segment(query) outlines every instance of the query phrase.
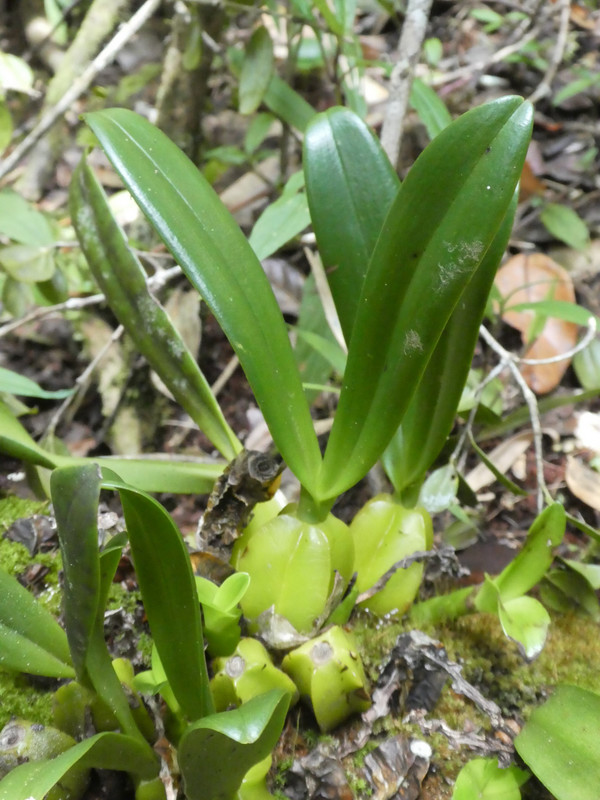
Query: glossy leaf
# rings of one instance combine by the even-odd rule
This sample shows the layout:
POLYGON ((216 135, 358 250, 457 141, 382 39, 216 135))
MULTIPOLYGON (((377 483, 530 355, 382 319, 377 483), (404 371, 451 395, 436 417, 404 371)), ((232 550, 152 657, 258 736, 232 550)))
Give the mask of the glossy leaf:
POLYGON ((268 88, 273 71, 273 44, 270 36, 266 28, 262 26, 254 31, 247 45, 241 71, 239 85, 239 111, 243 114, 250 114, 258 109, 268 88))
POLYGON ((165 509, 151 497, 115 479, 103 481, 103 487, 115 489, 119 492, 141 592, 152 635, 171 688, 184 713, 192 721, 212 712, 212 701, 209 694, 200 610, 189 556, 180 533, 165 509), (185 658, 181 649, 185 648, 185 658))
POLYGON ((559 687, 548 701, 534 711, 515 741, 515 748, 525 763, 557 800, 596 800, 600 783, 600 695, 575 686, 563 685, 559 687))
POLYGON ((383 457, 384 466, 397 492, 401 492, 412 484, 420 485, 426 473, 440 453, 451 431, 471 365, 488 296, 499 264, 509 239, 517 203, 516 192, 501 226, 492 243, 459 300, 436 346, 399 427, 383 457))
POLYGON ((121 770, 135 774, 142 778, 149 780, 158 775, 159 763, 152 750, 142 745, 130 736, 111 732, 101 733, 84 740, 53 759, 34 761, 18 766, 0 781, 0 800, 43 800, 51 789, 75 766, 82 769, 92 768, 121 770))
POLYGON ((469 111, 441 132, 417 160, 401 188, 386 219, 367 272, 350 343, 348 363, 338 407, 324 459, 317 495, 333 498, 359 480, 382 453, 397 428, 441 334, 455 306, 496 235, 512 199, 529 142, 532 120, 532 107, 515 97, 507 97, 469 111))
POLYGON ((311 494, 321 460, 317 441, 285 325, 268 281, 258 261, 239 228, 205 179, 178 148, 146 120, 124 108, 87 114, 86 119, 127 186, 192 282, 212 310, 236 351, 277 446, 286 462, 311 494))
POLYGON ((542 604, 533 597, 523 596, 505 602, 499 601, 498 606, 498 616, 504 632, 506 636, 516 642, 524 658, 528 661, 535 659, 543 649, 550 624, 550 616, 542 604))
POLYGON ((76 233, 89 266, 112 311, 127 331, 140 351, 179 403, 226 458, 230 460, 241 450, 241 444, 226 422, 206 379, 169 316, 148 290, 142 265, 131 250, 111 211, 102 187, 83 158, 73 175, 70 191, 70 210, 76 233))
POLYGON ((289 703, 289 693, 277 689, 252 699, 237 709, 208 716, 189 726, 182 736, 178 750, 178 759, 185 785, 185 793, 188 800, 233 800, 246 772, 270 753, 274 747, 282 730, 289 703))
POLYGON ((360 294, 371 254, 386 216, 399 188, 400 182, 388 158, 372 132, 359 117, 346 109, 334 108, 316 116, 307 129, 304 144, 304 166, 309 207, 320 253, 346 341, 350 340, 360 294))
POLYGON ((35 600, 31 593, 12 576, 0 568, 0 668, 50 677, 74 677, 66 635, 51 614, 35 600))

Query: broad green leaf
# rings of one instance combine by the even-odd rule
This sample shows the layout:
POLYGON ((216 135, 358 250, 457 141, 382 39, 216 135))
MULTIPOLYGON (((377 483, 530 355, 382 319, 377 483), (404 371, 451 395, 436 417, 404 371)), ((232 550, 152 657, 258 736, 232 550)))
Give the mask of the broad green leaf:
POLYGON ((284 194, 266 208, 256 222, 249 238, 249 242, 259 260, 263 260, 274 253, 289 241, 299 235, 310 223, 310 217, 305 192, 295 194, 284 194))
POLYGON ((268 88, 273 72, 273 65, 274 61, 272 40, 266 28, 262 26, 254 31, 246 47, 244 58, 241 69, 239 88, 239 111, 243 114, 250 114, 256 111, 261 103, 268 88))
MULTIPOLYGON (((597 622, 600 622, 600 604, 596 593, 584 575, 575 569, 552 570, 547 573, 540 588, 541 598, 545 605, 561 613, 565 613, 574 610, 583 615, 587 615, 597 622)), ((580 565, 593 567, 598 565, 580 565)))
POLYGON ((17 244, 0 249, 0 265, 7 274, 16 281, 31 283, 47 281, 51 278, 55 270, 54 256, 53 249, 47 246, 17 244))
MULTIPOLYGON (((493 582, 499 593, 500 600, 504 603, 524 595, 543 578, 553 559, 553 551, 562 541, 566 524, 564 507, 559 503, 553 503, 537 516, 528 533, 527 539, 520 552, 496 578, 493 582)), ((486 583, 478 593, 475 603, 478 610, 494 612, 498 603, 494 592, 490 592, 486 583)))
POLYGON ((53 759, 34 761, 18 766, 0 781, 0 800, 44 800, 47 794, 66 774, 74 766, 83 769, 93 768, 126 771, 149 781, 158 774, 159 766, 158 759, 150 748, 144 746, 132 737, 117 733, 99 733, 79 743, 53 759))
POLYGON ((84 158, 73 175, 70 193, 70 211, 77 235, 91 270, 112 311, 131 336, 137 347, 180 404, 225 457, 231 460, 241 448, 239 441, 226 422, 209 385, 185 343, 166 312, 148 290, 142 265, 130 249, 122 232, 113 216, 102 188, 84 158))
POLYGON ((532 107, 515 97, 506 97, 467 112, 438 135, 419 157, 404 182, 385 221, 368 268, 349 345, 349 355, 338 408, 326 450, 317 495, 333 498, 362 478, 383 452, 401 421, 415 389, 453 309, 495 237, 510 204, 525 157, 532 124, 532 107))
POLYGON ((451 800, 520 800, 521 796, 519 788, 529 777, 528 773, 513 766, 506 768, 500 768, 496 760, 487 758, 477 758, 468 762, 461 770, 456 780, 451 800))
POLYGON ((299 94, 277 75, 273 75, 264 98, 265 105, 277 116, 287 124, 303 133, 310 121, 316 113, 313 107, 299 94))
POLYGON ((557 800, 597 800, 600 783, 600 695, 575 686, 561 685, 547 702, 535 710, 515 740, 515 748, 525 763, 557 800))
POLYGON ((0 233, 9 238, 21 244, 41 247, 53 245, 54 240, 52 229, 46 217, 14 191, 5 188, 0 194, 0 233))
POLYGON ((559 204, 550 203, 544 207, 539 218, 551 234, 571 247, 578 249, 584 249, 589 243, 590 238, 588 229, 585 223, 572 207, 559 204))
POLYGON ((116 568, 115 558, 105 559, 102 570, 99 556, 97 519, 101 480, 98 466, 94 464, 57 468, 50 477, 51 493, 56 519, 65 579, 63 604, 65 624, 71 655, 79 682, 93 689, 109 706, 116 716, 123 732, 141 740, 150 751, 132 716, 128 701, 112 665, 112 661, 104 639, 104 610, 110 584, 114 571, 110 574, 111 565, 116 568))
POLYGON ((498 600, 498 615, 501 625, 506 636, 516 642, 524 658, 528 661, 535 659, 543 649, 550 624, 550 616, 542 604, 532 597, 524 596, 505 601, 498 600))
POLYGON ((28 63, 24 59, 9 53, 0 51, 0 95, 4 96, 7 91, 15 91, 27 94, 33 94, 34 73, 28 63))
POLYGON ((415 78, 411 87, 410 104, 415 110, 425 126, 430 139, 434 138, 446 127, 452 122, 452 117, 443 101, 442 101, 433 88, 429 86, 419 78, 415 78))
POLYGON ((0 664, 2 668, 51 677, 74 677, 66 635, 51 614, 12 576, 0 568, 0 664))
POLYGON ((60 399, 69 396, 73 390, 45 391, 34 381, 13 371, 0 367, 0 384, 2 392, 5 392, 22 396, 43 398, 48 399, 60 399))
POLYGON ((102 486, 117 490, 120 496, 138 580, 152 635, 171 688, 184 713, 191 720, 199 719, 212 711, 212 700, 209 693, 200 610, 189 556, 180 533, 165 509, 151 497, 117 480, 107 479, 102 486))
POLYGON ((440 453, 452 429, 465 384, 467 380, 487 301, 497 268, 508 242, 517 204, 516 192, 497 234, 454 309, 434 350, 419 384, 408 406, 400 426, 383 456, 384 467, 398 493, 413 485, 419 486, 428 470, 440 453))
POLYGON ((287 464, 310 493, 314 493, 315 480, 321 461, 318 444, 284 322, 271 288, 258 260, 235 222, 204 178, 182 152, 157 129, 141 117, 124 108, 87 114, 86 119, 127 186, 171 251, 213 312, 236 351, 277 446, 287 464))
POLYGON ((190 800, 233 800, 246 772, 270 753, 274 747, 282 730, 289 702, 289 694, 278 688, 252 699, 237 709, 209 716, 189 726, 182 736, 178 750, 178 759, 184 781, 186 797, 190 800))
POLYGON ((372 132, 361 119, 346 109, 334 108, 316 116, 307 129, 304 144, 304 166, 309 207, 320 253, 346 341, 350 341, 360 295, 369 260, 386 216, 399 188, 399 180, 389 160, 372 132))

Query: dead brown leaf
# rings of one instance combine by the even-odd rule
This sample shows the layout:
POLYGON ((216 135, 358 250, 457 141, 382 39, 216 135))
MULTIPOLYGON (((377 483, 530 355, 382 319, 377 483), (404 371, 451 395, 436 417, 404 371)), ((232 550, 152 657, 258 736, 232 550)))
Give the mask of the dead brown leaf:
POLYGON ((567 457, 567 464, 565 477, 567 485, 572 494, 591 508, 600 511, 600 474, 590 468, 573 456, 567 457))
MULTIPOLYGON (((575 293, 570 276, 562 267, 545 255, 537 253, 530 255, 520 254, 509 259, 498 272, 495 283, 504 300, 503 320, 521 332, 524 344, 530 341, 530 332, 536 316, 533 310, 515 311, 509 310, 515 305, 552 299, 562 301, 575 302, 575 293)), ((570 351, 577 342, 577 325, 555 318, 547 318, 542 331, 525 353, 525 358, 537 359, 554 357, 570 351)), ((569 358, 551 364, 523 365, 521 371, 530 388, 538 394, 548 393, 558 385, 570 363, 569 358)))

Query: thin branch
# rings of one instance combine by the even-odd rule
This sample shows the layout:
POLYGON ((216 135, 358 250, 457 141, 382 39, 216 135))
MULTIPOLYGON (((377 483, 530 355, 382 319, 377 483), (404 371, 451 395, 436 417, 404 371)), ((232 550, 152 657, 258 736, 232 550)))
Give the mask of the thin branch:
POLYGON ((432 0, 409 0, 398 47, 398 61, 392 71, 390 82, 390 92, 381 134, 381 143, 393 166, 397 166, 402 135, 403 124, 415 70, 425 35, 432 0))
POLYGON ((28 135, 0 165, 0 179, 7 175, 13 169, 35 144, 90 86, 98 74, 109 64, 125 45, 153 15, 159 7, 163 0, 147 0, 128 22, 124 23, 117 33, 100 53, 74 82, 58 103, 46 113, 28 135))
POLYGON ((551 60, 541 82, 529 97, 529 101, 533 103, 544 97, 551 92, 551 85, 559 66, 563 59, 566 50, 569 27, 570 13, 570 0, 559 0, 560 15, 559 28, 555 46, 551 60))

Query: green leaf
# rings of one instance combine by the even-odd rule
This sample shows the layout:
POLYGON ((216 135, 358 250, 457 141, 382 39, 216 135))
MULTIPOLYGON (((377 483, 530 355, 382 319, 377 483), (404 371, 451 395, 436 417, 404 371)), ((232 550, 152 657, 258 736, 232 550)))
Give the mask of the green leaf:
POLYGON ((13 133, 13 123, 11 114, 9 108, 4 100, 0 100, 0 155, 4 153, 11 141, 13 133))
POLYGON ((573 367, 579 382, 584 389, 600 391, 600 340, 595 338, 585 349, 577 353, 573 360, 573 367))
POLYGON ((458 488, 458 478, 454 466, 449 464, 434 471, 427 479, 421 488, 418 501, 418 505, 422 506, 430 513, 439 513, 449 508, 455 501, 458 488))
POLYGON ((527 765, 557 800, 596 800, 600 783, 600 696, 579 687, 564 685, 558 687, 553 696, 545 703, 534 711, 515 741, 516 750, 527 765))
POLYGON ((51 614, 33 598, 32 594, 26 589, 12 576, 0 568, 0 666, 5 669, 52 677, 68 678, 74 676, 66 635, 51 614))
POLYGON ((262 26, 254 31, 246 47, 244 59, 242 64, 239 87, 239 111, 243 114, 250 114, 257 110, 263 99, 267 90, 272 76, 274 59, 273 52, 273 44, 270 36, 266 28, 262 26))
POLYGON ((320 253, 346 340, 350 341, 360 295, 371 254, 386 216, 399 188, 399 180, 380 144, 366 124, 358 117, 347 109, 335 108, 316 116, 307 129, 304 144, 304 166, 309 207, 320 253))
POLYGON ((52 248, 44 246, 17 244, 0 249, 0 265, 9 276, 17 281, 28 283, 44 282, 50 279, 55 272, 54 254, 52 248))
MULTIPOLYGON (((564 507, 559 503, 553 503, 537 516, 529 531, 524 545, 520 552, 496 578, 493 583, 498 590, 500 599, 504 603, 524 595, 543 578, 551 564, 554 556, 553 551, 561 542, 564 534, 566 521, 564 507)), ((490 593, 485 584, 478 594, 475 603, 478 610, 495 612, 497 600, 494 592, 490 593)))
POLYGON ((79 683, 94 689, 115 714, 124 733, 141 740, 150 753, 151 749, 145 741, 134 720, 128 702, 113 666, 104 638, 104 611, 109 588, 114 572, 110 575, 110 566, 115 567, 119 560, 105 559, 102 571, 99 557, 97 520, 101 478, 97 464, 89 464, 84 466, 73 466, 56 469, 51 476, 50 485, 59 538, 65 582, 63 607, 65 623, 71 655, 79 683))
POLYGON ((6 189, 0 192, 0 233, 9 238, 21 244, 41 247, 53 245, 54 241, 53 231, 46 217, 15 192, 11 190, 6 189))
POLYGON ((324 458, 317 495, 333 498, 362 478, 383 452, 401 421, 415 389, 453 309, 495 237, 510 204, 525 157, 532 123, 532 107, 515 97, 506 97, 469 111, 445 129, 420 156, 406 178, 385 221, 368 268, 349 347, 348 361, 337 411, 324 458))
POLYGON ((178 750, 178 759, 184 781, 186 796, 189 800, 233 800, 246 772, 270 753, 274 747, 282 730, 289 702, 289 694, 280 689, 276 689, 252 699, 237 709, 209 716, 189 726, 182 736, 178 750))
POLYGON ((520 487, 512 481, 500 470, 496 466, 487 456, 483 450, 479 447, 475 441, 471 437, 471 446, 483 463, 501 484, 511 492, 519 496, 528 496, 528 491, 520 487))
POLYGON ((313 107, 299 94, 277 75, 273 75, 264 98, 265 105, 277 116, 287 124, 302 133, 316 113, 313 107))
POLYGON ((207 182, 182 152, 159 131, 144 119, 124 108, 87 114, 86 119, 124 181, 195 287, 199 290, 234 347, 278 448, 287 464, 312 495, 321 460, 318 444, 284 322, 269 283, 258 261, 239 228, 207 182))
MULTIPOLYGON (((594 314, 580 305, 566 301, 552 300, 519 303, 514 305, 510 305, 510 311, 518 311, 531 310, 544 317, 551 317, 574 323, 581 326, 587 326, 591 318, 594 318, 594 314)), ((600 328, 600 319, 596 318, 596 321, 600 328)))
POLYGON ((541 221, 552 235, 575 249, 585 249, 589 243, 589 232, 585 223, 572 207, 559 204, 549 203, 542 211, 540 215, 541 221))
POLYGON ((70 212, 77 235, 93 275, 117 319, 126 329, 138 348, 180 404, 225 457, 230 460, 240 451, 241 445, 227 423, 204 375, 166 312, 148 290, 142 265, 130 249, 122 232, 114 218, 103 190, 83 157, 73 176, 70 191, 70 212))
MULTIPOLYGON (((410 104, 415 110, 426 128, 429 138, 433 139, 446 127, 452 122, 452 116, 443 102, 432 87, 429 86, 420 79, 415 77, 412 85, 410 97, 410 104)), ((431 41, 440 41, 438 40, 428 40, 431 41)))
POLYGON ((295 329, 297 336, 328 361, 332 368, 342 376, 345 368, 347 358, 345 353, 337 342, 333 337, 331 339, 309 330, 305 330, 297 326, 295 329))
POLYGON ((524 658, 528 661, 535 659, 543 649, 550 624, 550 616, 542 604, 532 597, 524 596, 504 601, 498 600, 498 616, 504 632, 506 636, 516 642, 524 658))
POLYGON ((436 346, 403 418, 402 423, 383 456, 384 466, 397 492, 421 483, 425 474, 439 455, 452 429, 464 387, 467 381, 487 301, 496 271, 509 240, 517 204, 517 192, 492 243, 453 311, 436 346))
POLYGON ((13 371, 0 367, 0 386, 2 386, 2 392, 23 396, 50 399, 60 399, 69 396, 73 390, 45 391, 34 381, 13 371))
POLYGON ((165 509, 151 497, 115 479, 103 481, 103 487, 117 490, 120 496, 136 569, 136 573, 152 635, 171 688, 184 713, 192 721, 212 712, 212 700, 210 696, 205 658, 201 617, 190 559, 180 533, 165 509))
POLYGON ((0 781, 0 800, 43 800, 51 789, 75 766, 83 770, 91 768, 120 770, 135 774, 140 778, 149 780, 158 774, 159 764, 151 749, 144 746, 130 736, 111 732, 98 734, 81 742, 53 759, 34 761, 18 766, 0 781))
POLYGON ((501 769, 495 759, 477 758, 468 762, 461 770, 457 778, 451 800, 520 800, 521 796, 519 788, 529 777, 528 773, 513 766, 501 769))
POLYGON ((257 220, 249 238, 249 242, 257 257, 261 261, 274 253, 289 241, 299 235, 310 223, 306 194, 302 192, 297 194, 285 194, 269 205, 257 220))

